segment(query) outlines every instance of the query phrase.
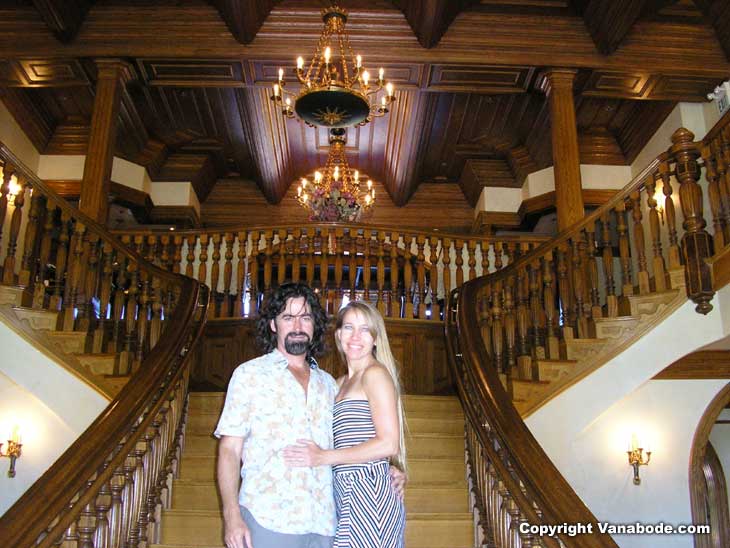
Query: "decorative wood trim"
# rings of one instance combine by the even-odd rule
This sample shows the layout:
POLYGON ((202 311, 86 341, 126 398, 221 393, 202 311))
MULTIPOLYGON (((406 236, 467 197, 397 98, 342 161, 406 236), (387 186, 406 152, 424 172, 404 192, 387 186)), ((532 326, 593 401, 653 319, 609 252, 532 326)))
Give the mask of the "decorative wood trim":
POLYGON ((274 4, 274 0, 259 0, 255 2, 241 2, 238 0, 212 0, 212 4, 216 7, 231 32, 238 42, 242 44, 248 44, 254 39, 263 22, 269 14, 274 4))
POLYGON ((84 20, 89 9, 95 0, 65 0, 61 2, 57 0, 33 0, 33 5, 40 14, 46 24, 60 42, 69 43, 74 39, 84 20))
POLYGON ((197 228, 201 226, 200 217, 196 208, 192 206, 154 206, 151 210, 150 215, 150 219, 153 224, 168 224, 177 227, 187 229, 197 228))
MULTIPOLYGON (((518 213, 522 219, 528 216, 547 211, 556 207, 556 199, 555 190, 547 193, 527 199, 523 201, 518 211, 518 213)), ((608 189, 582 189, 581 193, 583 197, 584 204, 590 206, 601 206, 610 200, 620 190, 608 189)))
POLYGON ((484 211, 480 211, 475 218, 471 232, 475 234, 492 235, 497 229, 514 229, 519 228, 522 223, 522 219, 518 213, 484 211))
POLYGON ((525 93, 533 83, 536 72, 536 68, 529 66, 511 66, 459 65, 435 64, 430 66, 426 86, 427 91, 456 92, 478 92, 482 94, 515 93, 525 93))
POLYGON ((673 380, 696 379, 730 379, 730 351, 726 350, 707 350, 694 352, 677 360, 652 378, 655 380, 673 380))
POLYGON ((157 59, 143 58, 137 60, 137 65, 144 81, 151 86, 209 87, 243 87, 246 83, 242 64, 240 60, 220 59, 157 59))
POLYGON ((90 127, 88 122, 79 120, 70 120, 56 126, 55 130, 42 153, 49 155, 86 155, 88 150, 89 142, 90 127))
POLYGON ((79 59, 21 59, 14 62, 16 73, 18 77, 18 85, 25 87, 74 87, 90 85, 90 81, 79 59))
MULTIPOLYGON (((703 470, 705 462, 705 454, 711 431, 720 413, 730 401, 730 383, 728 383, 713 399, 707 407, 701 418, 695 431, 690 452, 689 477, 690 499, 693 523, 707 523, 705 478, 703 470)), ((713 548, 709 535, 695 535, 695 546, 702 548, 713 548)))

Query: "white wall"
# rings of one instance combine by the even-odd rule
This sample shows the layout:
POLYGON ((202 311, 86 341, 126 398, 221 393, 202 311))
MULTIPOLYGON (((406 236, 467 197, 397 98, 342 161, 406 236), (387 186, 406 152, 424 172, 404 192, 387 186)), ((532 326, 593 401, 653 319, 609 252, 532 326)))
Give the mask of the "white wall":
POLYGON ((31 170, 36 172, 38 168, 39 157, 39 153, 1 101, 0 102, 0 140, 31 170))
MULTIPOLYGON (((705 317, 694 312, 694 304, 688 301, 651 331, 618 356, 538 410, 526 420, 527 425, 560 471, 599 520, 619 523, 660 522, 675 524, 691 522, 688 480, 689 454, 696 426, 707 405, 726 384, 727 380, 651 381, 653 376, 677 359, 709 343, 725 337, 730 331, 730 288, 726 286, 718 292, 714 301, 715 309, 705 317), (648 436, 653 447, 652 464, 641 468, 642 484, 634 487, 625 452, 632 430, 648 436)), ((654 536, 636 536, 617 537, 620 547, 641 548, 693 546, 690 536, 667 536, 658 541, 654 536)))
POLYGON ((0 365, 0 438, 5 440, 8 430, 16 424, 20 425, 23 445, 22 454, 16 465, 16 478, 8 478, 6 473, 7 459, 0 459, 0 514, 4 513, 34 481, 40 477, 48 468, 91 423, 107 405, 109 401, 94 389, 57 364, 15 333, 0 320, 0 345, 3 355, 0 365))

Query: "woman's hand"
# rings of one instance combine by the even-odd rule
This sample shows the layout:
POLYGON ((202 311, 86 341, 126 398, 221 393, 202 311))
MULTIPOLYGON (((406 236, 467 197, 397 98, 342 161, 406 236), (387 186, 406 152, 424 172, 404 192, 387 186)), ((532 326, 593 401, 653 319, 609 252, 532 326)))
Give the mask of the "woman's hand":
POLYGON ((315 467, 327 464, 324 459, 326 451, 320 448, 317 444, 310 440, 297 439, 297 445, 292 445, 286 446, 283 450, 283 455, 285 463, 291 467, 315 467))

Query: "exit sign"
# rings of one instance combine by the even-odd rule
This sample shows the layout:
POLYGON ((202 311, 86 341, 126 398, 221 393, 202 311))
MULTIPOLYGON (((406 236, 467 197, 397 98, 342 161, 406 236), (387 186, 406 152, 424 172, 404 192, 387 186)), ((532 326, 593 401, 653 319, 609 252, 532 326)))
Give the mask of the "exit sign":
POLYGON ((707 99, 714 100, 720 114, 723 115, 730 107, 730 81, 725 81, 720 86, 716 87, 713 93, 708 94, 707 99))

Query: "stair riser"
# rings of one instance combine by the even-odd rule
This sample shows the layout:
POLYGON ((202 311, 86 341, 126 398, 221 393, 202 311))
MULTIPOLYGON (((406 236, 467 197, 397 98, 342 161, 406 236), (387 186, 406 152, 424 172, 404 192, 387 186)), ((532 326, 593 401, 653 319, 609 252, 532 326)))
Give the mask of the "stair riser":
MULTIPOLYGON (((424 485, 446 485, 453 486, 466 484, 465 477, 465 468, 462 460, 420 460, 409 462, 409 485, 415 486, 424 485)), ((181 464, 180 479, 200 481, 215 481, 215 457, 206 457, 184 455, 181 464)))
MULTIPOLYGON (((428 490, 413 488, 407 488, 405 500, 407 511, 417 513, 448 513, 469 512, 467 490, 460 488, 452 489, 428 490)), ((219 511, 221 507, 217 489, 215 484, 211 482, 207 483, 189 484, 177 481, 173 488, 172 509, 211 511, 219 511)))
MULTIPOLYGON (((430 520, 408 519, 406 526, 406 545, 424 548, 451 548, 455 546, 469 546, 473 541, 473 526, 470 520, 463 518, 451 520, 430 520)), ((189 546, 222 546, 223 523, 221 517, 203 516, 179 515, 164 513, 162 523, 161 542, 189 546)))
MULTIPOLYGON (((407 423, 409 432, 416 434, 463 434, 464 430, 464 422, 463 418, 452 419, 426 418, 415 417, 407 414, 407 423)), ((188 418, 186 430, 188 435, 209 435, 213 433, 219 419, 218 414, 191 414, 188 418)))
MULTIPOLYGON (((457 459, 464 455, 464 442, 462 437, 441 437, 437 436, 421 437, 407 436, 406 441, 408 458, 447 457, 457 459)), ((185 454, 191 456, 215 456, 218 445, 217 440, 211 436, 188 435, 185 442, 185 454)))

